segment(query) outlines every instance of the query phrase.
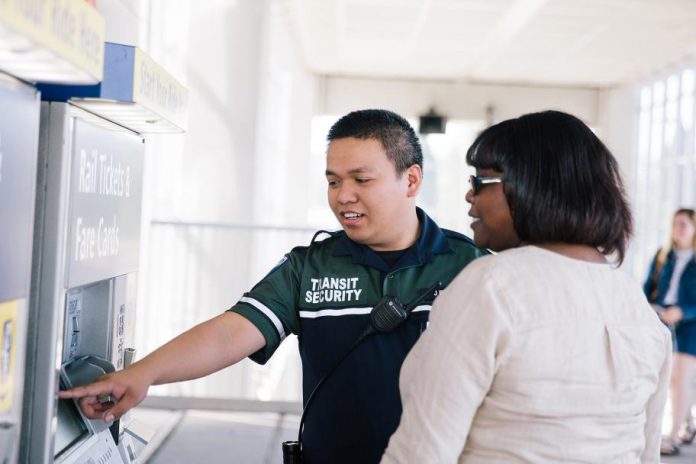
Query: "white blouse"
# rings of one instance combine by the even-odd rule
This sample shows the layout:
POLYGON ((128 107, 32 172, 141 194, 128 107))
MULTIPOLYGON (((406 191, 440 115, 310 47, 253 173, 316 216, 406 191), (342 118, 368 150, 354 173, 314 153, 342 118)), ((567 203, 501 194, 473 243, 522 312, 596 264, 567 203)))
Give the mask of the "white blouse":
POLYGON ((562 463, 658 463, 661 422, 668 388, 671 353, 670 335, 647 302, 640 287, 630 277, 610 265, 579 261, 531 245, 474 260, 438 297, 431 312, 429 327, 405 360, 399 381, 404 410, 401 421, 383 457, 382 463, 562 463))

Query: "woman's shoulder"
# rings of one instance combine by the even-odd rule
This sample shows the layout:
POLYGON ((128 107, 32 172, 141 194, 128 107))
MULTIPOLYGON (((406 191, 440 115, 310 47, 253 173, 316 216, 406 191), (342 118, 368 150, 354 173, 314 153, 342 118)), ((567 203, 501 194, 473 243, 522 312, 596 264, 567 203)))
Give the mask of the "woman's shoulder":
POLYGON ((576 261, 554 252, 531 245, 527 245, 505 250, 493 255, 482 258, 476 261, 482 261, 484 266, 488 268, 494 268, 501 270, 506 268, 517 269, 521 266, 535 266, 541 263, 558 260, 562 262, 566 260, 576 261))
POLYGON ((550 257, 545 254, 549 252, 541 252, 539 248, 531 246, 523 246, 505 250, 497 253, 483 256, 477 259, 468 266, 466 270, 479 273, 488 271, 505 272, 506 269, 511 271, 525 265, 527 263, 534 263, 540 260, 544 261, 550 257))
POLYGON ((522 269, 529 260, 530 252, 523 247, 503 251, 495 254, 491 254, 480 257, 468 264, 452 283, 455 286, 461 286, 479 288, 493 286, 506 286, 513 281, 519 279, 522 269))
POLYGON ((464 269, 462 279, 474 283, 470 285, 483 285, 492 280, 495 286, 507 288, 532 285, 538 282, 541 286, 547 283, 565 279, 577 281, 599 273, 609 278, 621 273, 609 262, 601 263, 572 258, 553 251, 530 245, 506 250, 496 254, 479 258, 464 269))

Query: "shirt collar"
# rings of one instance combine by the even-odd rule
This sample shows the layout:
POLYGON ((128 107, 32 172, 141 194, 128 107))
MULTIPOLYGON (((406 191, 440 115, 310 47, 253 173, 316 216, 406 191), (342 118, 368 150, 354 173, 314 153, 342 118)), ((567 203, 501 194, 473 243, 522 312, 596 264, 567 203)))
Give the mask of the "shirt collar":
POLYGON ((421 230, 416 243, 406 251, 396 264, 393 269, 389 269, 386 265, 372 249, 365 245, 359 244, 353 241, 343 231, 332 256, 351 256, 353 264, 358 264, 373 267, 384 272, 412 266, 421 265, 431 260, 435 254, 452 252, 452 249, 442 230, 423 210, 417 207, 416 211, 421 230))

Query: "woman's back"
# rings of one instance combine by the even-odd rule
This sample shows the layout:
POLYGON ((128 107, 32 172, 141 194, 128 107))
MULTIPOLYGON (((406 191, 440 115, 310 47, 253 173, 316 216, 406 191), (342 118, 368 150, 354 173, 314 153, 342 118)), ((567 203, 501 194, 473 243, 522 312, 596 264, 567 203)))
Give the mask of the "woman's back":
POLYGON ((671 350, 669 334, 648 305, 638 285, 605 261, 623 262, 633 226, 616 159, 585 123, 571 115, 556 111, 542 111, 499 122, 482 131, 467 152, 467 163, 476 168, 466 195, 475 244, 501 253, 472 262, 438 297, 431 312, 431 325, 403 363, 400 383, 403 405, 402 420, 385 453, 383 462, 474 462, 478 463, 659 462, 660 428, 669 379, 671 350))
POLYGON ((475 418, 469 438, 469 445, 475 457, 475 449, 501 450, 501 442, 505 443, 520 456, 535 462, 545 459, 556 461, 618 462, 621 457, 632 456, 636 460, 644 446, 645 405, 657 389, 660 369, 670 351, 669 335, 647 303, 639 286, 624 274, 608 265, 581 262, 533 246, 503 252, 491 270, 498 278, 500 302, 505 305, 512 322, 512 333, 508 346, 501 353, 500 366, 490 391, 475 418))
MULTIPOLYGON (((647 415, 661 413, 666 396, 665 369, 669 369, 670 336, 645 300, 641 288, 626 275, 607 264, 590 263, 573 259, 533 246, 526 246, 479 259, 460 275, 437 300, 431 316, 431 325, 413 358, 419 358, 419 373, 411 370, 413 363, 408 359, 402 370, 401 388, 404 395, 412 394, 424 399, 435 396, 452 398, 453 402, 434 419, 461 429, 453 434, 465 437, 466 443, 459 462, 637 462, 646 445, 645 437, 659 437, 660 430, 645 430, 647 415), (423 364, 451 363, 449 371, 458 379, 439 379, 441 372, 422 372, 423 364), (423 358, 432 357, 432 363, 423 363, 423 358), (441 354, 448 349, 450 353, 444 360, 441 354), (419 379, 429 379, 420 386, 419 379)), ((436 449, 423 450, 432 462, 443 462, 436 449)), ((657 444, 660 439, 655 438, 648 453, 657 461, 657 444)), ((438 437, 419 437, 424 443, 433 440, 437 447, 438 437)), ((660 419, 647 421, 654 428, 660 419)), ((447 442, 456 443, 455 437, 447 437, 447 442)), ((403 416, 402 425, 411 418, 403 416)))

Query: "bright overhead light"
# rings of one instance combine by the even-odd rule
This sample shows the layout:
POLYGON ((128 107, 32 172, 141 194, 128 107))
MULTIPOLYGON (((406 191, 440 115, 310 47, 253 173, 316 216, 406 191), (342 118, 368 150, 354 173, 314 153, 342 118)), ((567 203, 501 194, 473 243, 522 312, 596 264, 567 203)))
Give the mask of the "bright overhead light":
MULTIPOLYGON (((0 40, 0 70, 26 81, 31 82, 39 82, 85 84, 93 84, 98 81, 94 76, 52 52, 35 45, 16 47, 8 47, 8 43, 3 36, 0 40)), ((10 39, 16 43, 21 41, 10 39)))
POLYGON ((138 103, 117 101, 113 100, 92 98, 77 98, 70 100, 70 103, 87 111, 139 133, 183 133, 184 129, 174 124, 155 112, 145 107, 138 103))
POLYGON ((59 4, 51 0, 33 0, 30 5, 20 1, 10 2, 0 0, 0 70, 25 81, 70 84, 93 84, 99 82, 102 78, 105 23, 103 18, 94 8, 83 1, 75 0, 64 1, 59 4), (73 28, 66 28, 63 24, 72 24, 73 28))

